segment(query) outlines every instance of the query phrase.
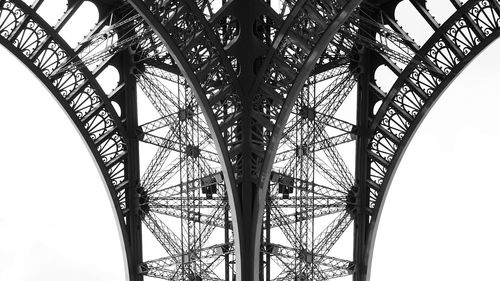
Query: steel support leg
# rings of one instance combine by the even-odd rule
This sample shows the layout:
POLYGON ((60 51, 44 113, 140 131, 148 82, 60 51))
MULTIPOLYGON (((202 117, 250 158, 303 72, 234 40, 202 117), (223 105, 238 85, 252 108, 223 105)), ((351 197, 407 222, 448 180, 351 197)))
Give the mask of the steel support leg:
POLYGON ((126 221, 128 233, 128 242, 130 249, 130 255, 128 258, 128 270, 131 281, 143 281, 143 276, 138 272, 139 265, 142 261, 142 237, 141 222, 140 203, 141 189, 139 181, 140 177, 139 162, 139 151, 137 135, 138 120, 137 107, 137 94, 136 81, 132 71, 133 67, 133 54, 125 50, 121 55, 121 65, 120 70, 124 85, 123 101, 125 106, 123 114, 126 124, 126 128, 128 136, 128 145, 129 161, 127 167, 128 180, 129 182, 126 198, 127 206, 129 206, 129 211, 126 215, 126 221))
MULTIPOLYGON (((356 147, 355 189, 356 197, 356 207, 354 213, 354 252, 353 256, 356 267, 353 279, 355 281, 367 281, 367 243, 370 218, 369 208, 370 200, 370 190, 366 180, 369 175, 369 161, 368 154, 370 118, 372 114, 371 110, 373 102, 370 90, 370 82, 373 81, 373 75, 376 68, 374 62, 375 54, 369 49, 364 46, 359 46, 359 60, 360 72, 358 82, 357 105, 357 123, 359 132, 356 147)), ((370 31, 370 27, 362 27, 360 36, 366 36, 370 38, 375 38, 375 33, 370 31)))

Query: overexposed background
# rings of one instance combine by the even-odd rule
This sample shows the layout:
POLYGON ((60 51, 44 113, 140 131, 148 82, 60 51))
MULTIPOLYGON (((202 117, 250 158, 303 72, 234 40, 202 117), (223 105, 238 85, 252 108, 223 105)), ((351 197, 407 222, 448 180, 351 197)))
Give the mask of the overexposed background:
MULTIPOLYGON (((475 60, 448 89, 421 125, 405 154, 392 183, 379 228, 372 267, 372 281, 454 280, 463 281, 489 279, 497 275, 496 269, 500 250, 499 191, 500 128, 499 124, 500 82, 500 42, 496 42, 475 60)), ((55 280, 124 280, 125 272, 118 230, 104 186, 97 169, 80 136, 55 99, 21 63, 0 46, 0 95, 0 177, 0 281, 55 280)), ((432 10, 446 18, 446 8, 439 6, 444 0, 436 0, 432 10)), ((417 30, 410 34, 420 43, 426 38, 417 30)), ((419 24, 401 22, 408 30, 416 27, 423 30, 419 24)), ((410 15, 406 19, 416 19, 410 15)))

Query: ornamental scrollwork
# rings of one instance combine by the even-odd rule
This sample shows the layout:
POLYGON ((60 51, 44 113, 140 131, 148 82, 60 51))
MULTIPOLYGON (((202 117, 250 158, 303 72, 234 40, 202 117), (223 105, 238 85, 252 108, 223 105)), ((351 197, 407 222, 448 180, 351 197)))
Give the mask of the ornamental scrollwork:
POLYGON ((194 46, 189 49, 190 50, 185 53, 186 58, 190 63, 192 67, 195 71, 199 70, 209 62, 209 58, 213 57, 212 56, 212 51, 214 50, 211 50, 210 46, 205 46, 203 42, 199 44, 194 46))
POLYGON ((96 140, 103 135, 108 132, 112 130, 116 127, 114 121, 106 109, 100 109, 97 114, 94 114, 84 125, 89 134, 91 139, 96 140))
POLYGON ((469 56, 474 56, 485 47, 488 37, 498 36, 500 25, 500 5, 498 1, 481 0, 466 3, 457 9, 457 13, 449 18, 455 22, 447 22, 441 26, 441 30, 437 30, 435 34, 441 34, 441 36, 434 36, 416 53, 416 57, 425 57, 424 64, 408 65, 404 72, 405 77, 399 77, 397 86, 390 100, 386 101, 387 106, 384 113, 379 112, 377 123, 374 127, 369 149, 371 156, 370 180, 379 185, 385 182, 385 172, 388 168, 392 172, 394 168, 392 161, 400 148, 397 139, 403 140, 407 134, 412 133, 421 119, 417 118, 426 104, 435 102, 435 96, 440 95, 445 87, 470 60, 469 56))
POLYGON ((123 161, 120 161, 115 164, 110 166, 108 172, 112 181, 113 185, 116 186, 120 185, 125 179, 125 165, 123 161))
POLYGON ((0 36, 1 36, 7 39, 11 35, 14 30, 20 23, 22 19, 25 15, 19 8, 9 1, 5 1, 0 8, 0 36))
POLYGON ((320 18, 327 19, 330 21, 334 19, 338 13, 338 1, 332 1, 314 0, 310 0, 312 1, 308 1, 308 6, 306 6, 306 9, 309 8, 312 14, 316 15, 316 13, 318 14, 320 18))
POLYGON ((181 10, 185 8, 179 0, 173 0, 171 1, 142 1, 144 2, 148 2, 149 8, 152 13, 157 17, 162 20, 163 25, 167 27, 168 22, 176 21, 179 14, 181 10))
POLYGON ((254 27, 256 31, 256 37, 260 40, 267 46, 271 46, 275 38, 277 32, 276 28, 276 24, 274 20, 270 17, 266 15, 262 15, 254 22, 254 27))
POLYGON ((370 159, 370 180, 379 186, 381 186, 385 178, 385 176, 387 172, 387 168, 377 161, 373 159, 370 159))
POLYGON ((282 98, 277 96, 273 98, 268 95, 263 93, 259 91, 254 97, 253 108, 256 112, 260 112, 260 114, 265 114, 266 118, 271 122, 275 122, 275 121, 274 117, 278 115, 280 110, 279 106, 282 102, 282 98), (264 108, 266 110, 261 110, 264 108))
POLYGON ((0 36, 6 39, 2 43, 9 44, 15 55, 27 58, 26 63, 48 87, 63 105, 77 125, 93 152, 102 169, 103 174, 115 188, 125 182, 125 164, 127 160, 127 148, 117 124, 113 118, 114 109, 111 104, 104 102, 105 94, 100 90, 96 90, 99 86, 88 69, 69 68, 54 75, 54 71, 60 67, 62 63, 70 57, 79 58, 65 43, 56 31, 51 29, 29 6, 19 1, 8 1, 0 1, 0 36), (117 154, 120 155, 117 161, 117 154))
POLYGON ((398 105, 409 114, 413 117, 417 115, 424 104, 424 100, 420 98, 418 94, 407 85, 403 85, 398 93, 394 96, 393 102, 398 105))
POLYGON ((370 201, 369 206, 371 209, 375 208, 375 207, 379 193, 375 188, 370 188, 370 201))
POLYGON ((24 29, 21 30, 14 40, 13 45, 17 48, 21 50, 26 57, 30 57, 33 52, 34 51, 39 48, 40 44, 46 40, 48 36, 46 31, 40 27, 40 25, 31 19, 29 19, 24 29))
POLYGON ((68 55, 63 51, 61 47, 52 40, 51 41, 44 50, 40 52, 40 53, 35 60, 35 65, 37 65, 47 77, 58 67, 59 67, 64 60, 68 58, 68 55))
POLYGON ((280 68, 291 73, 288 74, 289 77, 294 77, 296 72, 300 69, 307 58, 307 56, 309 53, 308 51, 292 42, 292 41, 285 40, 280 46, 278 52, 282 60, 283 64, 280 68))
POLYGON ((83 119, 90 112, 95 109, 102 104, 101 98, 97 95, 94 89, 89 85, 81 91, 76 94, 71 98, 70 105, 73 109, 79 119, 83 119))
POLYGON ((399 139, 402 140, 405 134, 410 126, 411 125, 409 121, 399 114, 397 112, 394 108, 389 108, 385 113, 384 117, 381 122, 381 126, 386 129, 394 135, 399 139))
POLYGON ((234 39, 236 39, 239 34, 239 22, 233 15, 229 15, 222 18, 218 21, 214 27, 214 33, 218 35, 220 41, 223 47, 227 47, 232 43, 234 39))
POLYGON ((410 74, 409 76, 409 80, 413 82, 416 87, 420 88, 423 92, 429 96, 433 94, 435 88, 440 84, 441 80, 435 76, 433 75, 426 69, 421 66, 414 68, 413 70, 410 74))
MULTIPOLYGON (((168 21, 172 26, 170 29, 169 26, 165 26, 171 33, 172 38, 180 45, 184 44, 188 44, 192 42, 195 38, 199 31, 201 31, 203 27, 199 22, 198 18, 192 13, 188 12, 183 14, 176 14, 176 18, 174 22, 168 21)), ((166 20, 162 21, 166 23, 166 20)))
POLYGON ((269 89, 275 93, 275 94, 280 96, 284 99, 286 97, 288 90, 287 86, 291 81, 289 77, 283 73, 279 65, 274 64, 269 67, 267 71, 263 82, 264 82, 263 90, 269 89))
POLYGON ((213 96, 213 94, 218 92, 220 87, 220 81, 228 81, 223 79, 228 79, 227 74, 224 69, 224 66, 219 62, 221 61, 217 61, 211 63, 207 69, 203 71, 205 73, 203 78, 200 82, 201 86, 206 90, 207 97, 213 96))
POLYGON ((453 52, 443 39, 439 39, 430 49, 427 54, 427 57, 439 68, 446 74, 449 74, 454 67, 459 63, 459 58, 453 52))
POLYGON ((455 45, 459 47, 463 54, 467 55, 471 50, 475 46, 479 44, 481 40, 470 27, 462 16, 458 21, 454 23, 446 33, 455 45))
POLYGON ((125 143, 121 137, 118 133, 114 133, 114 134, 107 138, 101 143, 97 146, 97 150, 98 150, 101 156, 104 163, 108 163, 113 160, 120 156, 123 152, 125 147, 125 143))
POLYGON ((379 156, 383 159, 388 162, 392 161, 393 156, 395 153, 398 147, 397 145, 382 133, 380 132, 376 132, 372 138, 370 142, 370 146, 371 150, 375 155, 379 156))
POLYGON ((497 10, 491 6, 490 1, 484 0, 480 1, 469 10, 468 13, 473 20, 480 28, 485 35, 488 36, 495 30, 500 26, 500 17, 497 10))
MULTIPOLYGON (((304 46, 313 46, 314 42, 318 40, 324 30, 324 20, 320 18, 314 18, 310 16, 310 13, 308 13, 304 10, 301 10, 296 18, 296 21, 289 31, 288 35, 288 39, 304 46)), ((307 50, 306 53, 310 53, 310 50, 307 50)))
POLYGON ((52 81, 52 83, 59 91, 62 96, 66 98, 79 86, 86 81, 85 77, 81 71, 77 69, 73 69, 64 72, 52 81))
POLYGON ((108 168, 107 172, 110 177, 112 185, 115 187, 116 195, 117 198, 119 202, 120 208, 122 210, 126 209, 127 206, 125 200, 125 194, 126 190, 122 185, 127 182, 124 180, 126 179, 125 174, 126 164, 125 166, 124 160, 111 164, 113 165, 108 166, 108 168))

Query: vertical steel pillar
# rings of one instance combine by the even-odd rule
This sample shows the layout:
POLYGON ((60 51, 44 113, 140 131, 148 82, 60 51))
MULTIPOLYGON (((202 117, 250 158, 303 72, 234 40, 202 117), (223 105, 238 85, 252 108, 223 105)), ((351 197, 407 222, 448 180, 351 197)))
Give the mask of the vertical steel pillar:
MULTIPOLYGON (((366 180, 369 176, 369 161, 368 154, 370 121, 373 102, 370 90, 370 83, 374 77, 374 72, 376 68, 374 61, 375 53, 365 46, 358 46, 359 62, 359 67, 360 71, 358 80, 357 99, 357 116, 358 136, 356 144, 356 152, 355 183, 354 190, 356 197, 356 207, 353 214, 354 218, 354 247, 353 260, 356 267, 353 278, 354 281, 366 281, 367 275, 367 246, 370 217, 369 209, 370 199, 370 190, 366 180)), ((364 23, 360 23, 359 35, 368 38, 375 40, 375 32, 369 29, 371 28, 364 23)))
POLYGON ((121 54, 119 71, 124 84, 123 100, 124 108, 122 115, 125 121, 128 138, 127 139, 129 161, 127 162, 128 188, 126 194, 126 203, 129 208, 126 217, 126 222, 128 233, 128 242, 130 254, 128 258, 128 267, 130 281, 143 281, 143 276, 139 273, 138 266, 142 261, 142 240, 140 199, 141 195, 139 161, 139 148, 137 134, 138 123, 137 104, 137 90, 135 77, 133 73, 134 67, 133 58, 134 54, 129 50, 124 50, 121 54))
MULTIPOLYGON (((271 219, 271 212, 269 203, 267 203, 265 209, 265 216, 266 214, 265 223, 265 244, 268 245, 271 243, 271 223, 270 225, 271 219)), ((266 276, 266 277, 265 281, 270 281, 271 269, 271 256, 268 250, 265 256, 266 276)), ((270 194, 268 190, 267 196, 267 200, 269 200, 270 194)), ((260 279, 263 280, 263 278, 260 279)))
MULTIPOLYGON (((365 281, 367 270, 364 258, 366 249, 367 235, 369 220, 368 208, 369 200, 369 188, 366 184, 366 178, 368 174, 368 159, 367 154, 368 140, 368 117, 369 109, 368 96, 369 76, 371 74, 362 67, 358 83, 357 120, 359 133, 356 145, 356 165, 355 176, 356 206, 354 214, 354 261, 356 268, 353 281, 365 281)), ((362 50, 360 55, 366 59, 366 50, 362 50)))
POLYGON ((261 235, 257 223, 258 209, 254 208, 259 204, 260 192, 258 188, 258 176, 255 165, 257 155, 264 153, 264 143, 258 141, 259 136, 262 132, 262 126, 254 123, 254 101, 256 93, 251 90, 256 77, 256 61, 266 53, 266 51, 255 35, 254 25, 259 16, 265 13, 263 2, 254 0, 240 0, 233 2, 231 8, 227 11, 238 19, 240 31, 238 39, 228 50, 228 54, 237 58, 241 67, 238 81, 242 90, 240 98, 241 102, 241 118, 238 125, 241 135, 241 144, 238 152, 241 156, 241 170, 237 171, 235 177, 237 188, 236 200, 240 202, 242 216, 238 225, 232 226, 239 228, 240 251, 244 254, 239 257, 241 266, 237 281, 254 281, 259 279, 260 261, 260 255, 252 254, 257 247, 255 237, 261 235))

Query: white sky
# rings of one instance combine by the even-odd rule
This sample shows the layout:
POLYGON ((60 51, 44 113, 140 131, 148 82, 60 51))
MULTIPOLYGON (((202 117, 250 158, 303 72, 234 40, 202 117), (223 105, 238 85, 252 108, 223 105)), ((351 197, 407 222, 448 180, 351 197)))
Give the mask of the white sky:
MULTIPOLYGON (((469 66, 450 87, 430 112, 412 141, 396 173, 385 207, 377 238, 371 281, 453 280, 458 281, 486 279, 495 274, 500 250, 500 228, 498 202, 500 196, 498 174, 500 154, 497 148, 500 140, 500 126, 497 126, 500 96, 498 63, 500 46, 497 42, 469 66)), ((77 131, 58 104, 30 72, 4 49, 0 47, 0 77, 2 101, 0 105, 1 134, 0 143, 0 174, 2 178, 0 202, 0 280, 11 281, 54 280, 124 280, 123 260, 118 231, 104 187, 96 167, 77 131)))

